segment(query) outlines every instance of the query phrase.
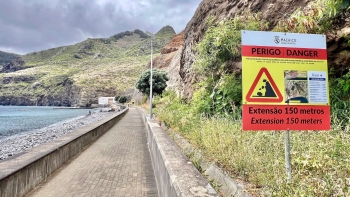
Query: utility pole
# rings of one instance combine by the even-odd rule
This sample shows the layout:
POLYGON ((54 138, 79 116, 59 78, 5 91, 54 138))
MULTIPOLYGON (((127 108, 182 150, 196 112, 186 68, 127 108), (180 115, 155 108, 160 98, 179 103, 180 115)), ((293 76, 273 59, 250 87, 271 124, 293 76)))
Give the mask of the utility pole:
POLYGON ((150 78, 150 119, 152 119, 152 97, 153 97, 152 92, 153 86, 152 88, 153 76, 153 56, 152 58, 153 54, 153 45, 152 47, 153 41, 153 34, 151 37, 151 63, 150 78))

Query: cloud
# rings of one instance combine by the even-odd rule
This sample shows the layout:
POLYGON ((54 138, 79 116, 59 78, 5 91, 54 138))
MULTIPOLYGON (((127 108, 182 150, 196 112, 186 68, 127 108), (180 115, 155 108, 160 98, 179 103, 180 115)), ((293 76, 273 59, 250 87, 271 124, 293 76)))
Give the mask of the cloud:
POLYGON ((117 1, 113 0, 52 0, 48 1, 36 0, 0 0, 0 50, 22 54, 75 43, 80 42, 88 38, 107 37, 123 31, 138 29, 145 31, 156 32, 166 25, 170 25, 178 32, 182 31, 185 27, 187 23, 192 17, 201 0, 137 0, 121 0, 117 1))

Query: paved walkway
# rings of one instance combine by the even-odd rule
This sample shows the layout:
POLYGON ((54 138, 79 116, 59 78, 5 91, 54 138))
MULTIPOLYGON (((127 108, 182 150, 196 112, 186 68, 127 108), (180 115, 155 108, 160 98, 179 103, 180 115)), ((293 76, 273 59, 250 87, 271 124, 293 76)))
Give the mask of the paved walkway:
POLYGON ((155 179, 150 156, 147 145, 144 126, 141 117, 136 109, 130 108, 126 115, 112 128, 89 147, 69 162, 55 173, 44 183, 40 185, 32 192, 27 197, 68 197, 72 196, 87 197, 103 196, 130 197, 154 197, 158 196, 155 179))

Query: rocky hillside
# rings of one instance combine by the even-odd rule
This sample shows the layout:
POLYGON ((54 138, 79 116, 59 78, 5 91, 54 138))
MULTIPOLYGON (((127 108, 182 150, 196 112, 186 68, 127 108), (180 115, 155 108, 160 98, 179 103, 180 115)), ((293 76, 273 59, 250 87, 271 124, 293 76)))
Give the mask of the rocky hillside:
MULTIPOLYGON (((170 73, 170 81, 175 82, 170 85, 184 98, 191 98, 194 90, 193 84, 199 80, 195 73, 191 69, 195 61, 196 54, 195 47, 202 39, 208 27, 206 22, 209 17, 213 17, 215 21, 219 21, 232 18, 236 15, 240 15, 244 10, 248 10, 250 12, 261 12, 263 16, 269 23, 269 30, 273 29, 279 21, 287 19, 299 8, 303 8, 313 1, 307 0, 296 1, 290 0, 286 0, 282 1, 278 0, 259 0, 255 1, 237 0, 238 1, 220 0, 215 1, 207 0, 202 0, 193 17, 188 23, 184 31, 184 43, 180 53, 180 57, 176 56, 172 59, 168 65, 169 67, 176 65, 176 69, 179 73, 174 72, 170 73)), ((343 12, 337 19, 337 29, 327 34, 327 42, 329 54, 328 60, 330 69, 337 73, 343 72, 350 67, 350 49, 349 45, 343 38, 350 35, 350 18, 348 12, 343 12)), ((240 61, 235 62, 229 62, 232 66, 239 70, 241 65, 240 61)), ((160 67, 164 67, 163 62, 158 62, 160 67)))
MULTIPOLYGON (((178 90, 177 86, 180 82, 179 67, 180 67, 179 62, 181 56, 182 48, 184 41, 184 32, 181 32, 173 37, 169 43, 161 50, 160 55, 156 56, 153 60, 154 67, 157 68, 165 70, 168 72, 168 76, 171 76, 168 82, 167 83, 167 87, 176 91, 178 90)), ((150 68, 150 62, 147 67, 150 68)), ((176 93, 180 94, 179 92, 176 93)))
MULTIPOLYGON (((98 97, 105 96, 115 96, 124 92, 129 89, 133 88, 135 83, 139 76, 146 67, 150 57, 150 43, 151 35, 140 30, 135 30, 118 33, 108 38, 93 39, 89 39, 71 46, 65 46, 32 53, 21 56, 4 65, 0 70, 0 105, 22 105, 87 106, 98 102, 98 97)), ((173 28, 169 26, 165 26, 155 34, 154 50, 157 55, 175 34, 173 28)))
POLYGON ((0 70, 2 67, 3 66, 9 63, 13 60, 17 58, 19 55, 11 53, 7 53, 7 52, 0 51, 0 70))

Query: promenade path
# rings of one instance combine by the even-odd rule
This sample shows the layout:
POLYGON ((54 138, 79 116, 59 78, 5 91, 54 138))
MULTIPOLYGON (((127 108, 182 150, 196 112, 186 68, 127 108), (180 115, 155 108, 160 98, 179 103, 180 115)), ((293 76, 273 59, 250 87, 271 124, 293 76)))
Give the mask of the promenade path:
POLYGON ((31 197, 68 197, 72 196, 83 197, 108 196, 125 197, 154 197, 158 196, 154 173, 150 155, 147 144, 146 133, 144 125, 141 116, 135 108, 130 108, 126 115, 113 127, 90 146, 70 161, 51 176, 44 182, 26 196, 31 197))

